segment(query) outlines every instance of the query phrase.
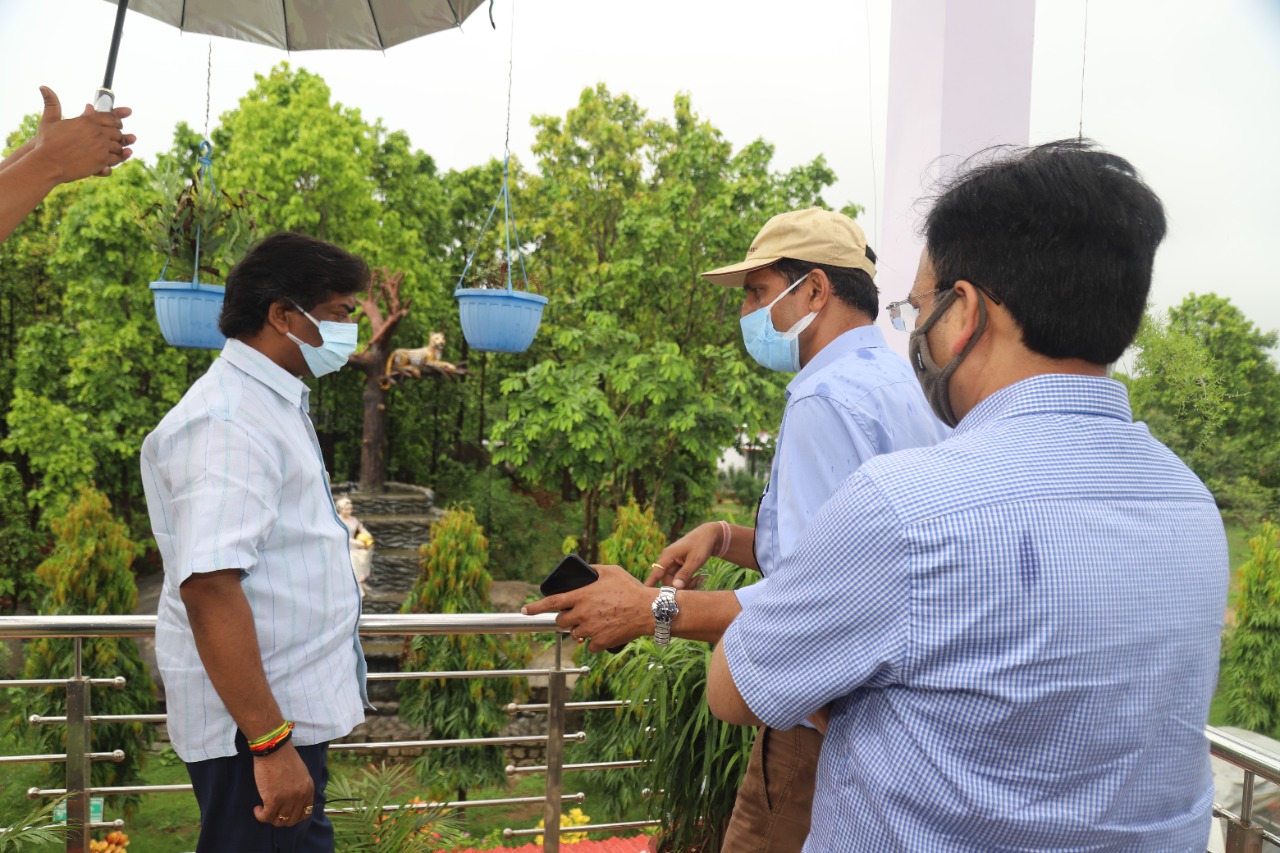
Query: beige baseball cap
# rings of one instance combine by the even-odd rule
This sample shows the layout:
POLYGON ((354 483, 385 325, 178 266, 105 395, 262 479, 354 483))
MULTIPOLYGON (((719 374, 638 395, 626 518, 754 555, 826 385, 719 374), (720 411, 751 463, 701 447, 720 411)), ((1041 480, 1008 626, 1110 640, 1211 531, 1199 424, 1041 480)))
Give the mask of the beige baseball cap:
POLYGON ((867 242, 863 231, 852 219, 840 213, 815 207, 779 214, 770 219, 755 237, 743 262, 702 273, 702 277, 722 286, 740 287, 748 273, 769 266, 784 257, 814 263, 863 270, 873 277, 876 273, 875 265, 867 256, 867 242))

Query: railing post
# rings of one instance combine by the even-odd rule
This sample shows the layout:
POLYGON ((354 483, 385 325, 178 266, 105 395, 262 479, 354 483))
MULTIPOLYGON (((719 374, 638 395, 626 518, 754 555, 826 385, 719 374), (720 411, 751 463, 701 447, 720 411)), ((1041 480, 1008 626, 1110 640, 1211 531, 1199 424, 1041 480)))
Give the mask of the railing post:
POLYGON ((554 636, 555 666, 548 679, 548 734, 546 746, 546 761, 547 767, 545 789, 543 847, 544 853, 560 853, 560 825, 564 739, 566 724, 566 676, 562 666, 562 637, 557 632, 554 636))
POLYGON ((73 664, 74 674, 67 684, 67 716, 65 773, 67 794, 66 807, 68 829, 65 848, 67 853, 87 853, 90 832, 90 804, 88 790, 90 783, 90 763, 88 757, 90 750, 90 680, 82 674, 82 640, 78 636, 74 640, 73 664))

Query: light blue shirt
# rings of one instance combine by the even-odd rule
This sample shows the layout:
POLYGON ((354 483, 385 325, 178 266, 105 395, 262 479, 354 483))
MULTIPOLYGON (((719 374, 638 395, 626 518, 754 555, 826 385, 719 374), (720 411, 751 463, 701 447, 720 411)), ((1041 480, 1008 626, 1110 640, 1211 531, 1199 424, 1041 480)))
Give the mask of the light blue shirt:
POLYGON ((722 641, 732 677, 749 707, 770 726, 788 728, 830 703, 831 717, 819 764, 812 828, 804 851, 1195 851, 1207 849, 1213 785, 1204 728, 1216 679, 1228 581, 1227 547, 1219 512, 1200 480, 1132 418, 1123 385, 1098 377, 1038 376, 1004 388, 970 411, 949 439, 937 445, 867 461, 826 504, 764 595, 734 621, 722 641))
POLYGON ((158 609, 156 653, 166 692, 169 734, 177 754, 187 763, 234 755, 235 723, 210 682, 197 651, 178 587, 193 574, 237 568, 252 613, 267 680, 285 718, 294 722, 293 740, 301 745, 318 744, 345 735, 364 719, 366 665, 357 634, 361 601, 350 563, 347 529, 335 511, 317 438, 307 412, 308 390, 304 383, 252 348, 232 338, 207 373, 196 382, 143 443, 141 465, 151 523, 164 564, 165 578, 158 609))
MULTIPOLYGON (((759 504, 755 535, 755 554, 763 576, 768 577, 783 557, 792 552, 804 530, 836 488, 866 460, 888 452, 933 444, 945 438, 950 431, 934 416, 907 361, 888 348, 880 328, 870 324, 845 332, 819 351, 789 383, 769 483, 759 504)), ((757 583, 738 591, 739 604, 744 608, 767 587, 757 583)))

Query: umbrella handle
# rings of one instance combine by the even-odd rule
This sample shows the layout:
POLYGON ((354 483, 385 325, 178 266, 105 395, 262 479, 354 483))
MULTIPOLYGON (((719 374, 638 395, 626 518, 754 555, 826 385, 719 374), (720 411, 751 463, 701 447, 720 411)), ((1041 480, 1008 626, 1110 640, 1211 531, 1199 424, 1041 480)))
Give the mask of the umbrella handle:
POLYGON ((93 104, 95 111, 102 112, 109 112, 113 109, 114 103, 114 94, 111 89, 103 87, 99 87, 95 93, 93 104))

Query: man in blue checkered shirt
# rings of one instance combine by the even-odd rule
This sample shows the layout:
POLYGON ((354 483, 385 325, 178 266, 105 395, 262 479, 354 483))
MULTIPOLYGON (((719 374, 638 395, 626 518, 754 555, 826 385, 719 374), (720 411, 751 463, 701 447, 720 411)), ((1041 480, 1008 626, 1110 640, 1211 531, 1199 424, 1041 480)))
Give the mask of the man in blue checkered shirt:
POLYGON ((1126 389, 1106 374, 1138 332, 1165 223, 1161 203, 1126 160, 1073 140, 989 156, 954 177, 926 217, 925 248, 910 297, 889 307, 895 325, 910 333, 910 359, 934 411, 956 431, 941 444, 878 457, 863 464, 820 511, 766 593, 734 621, 714 654, 707 689, 711 710, 728 721, 787 729, 810 717, 826 725, 807 851, 1204 851, 1211 825, 1212 783, 1204 728, 1216 677, 1228 581, 1227 546, 1213 498, 1186 466, 1131 418, 1126 389))

